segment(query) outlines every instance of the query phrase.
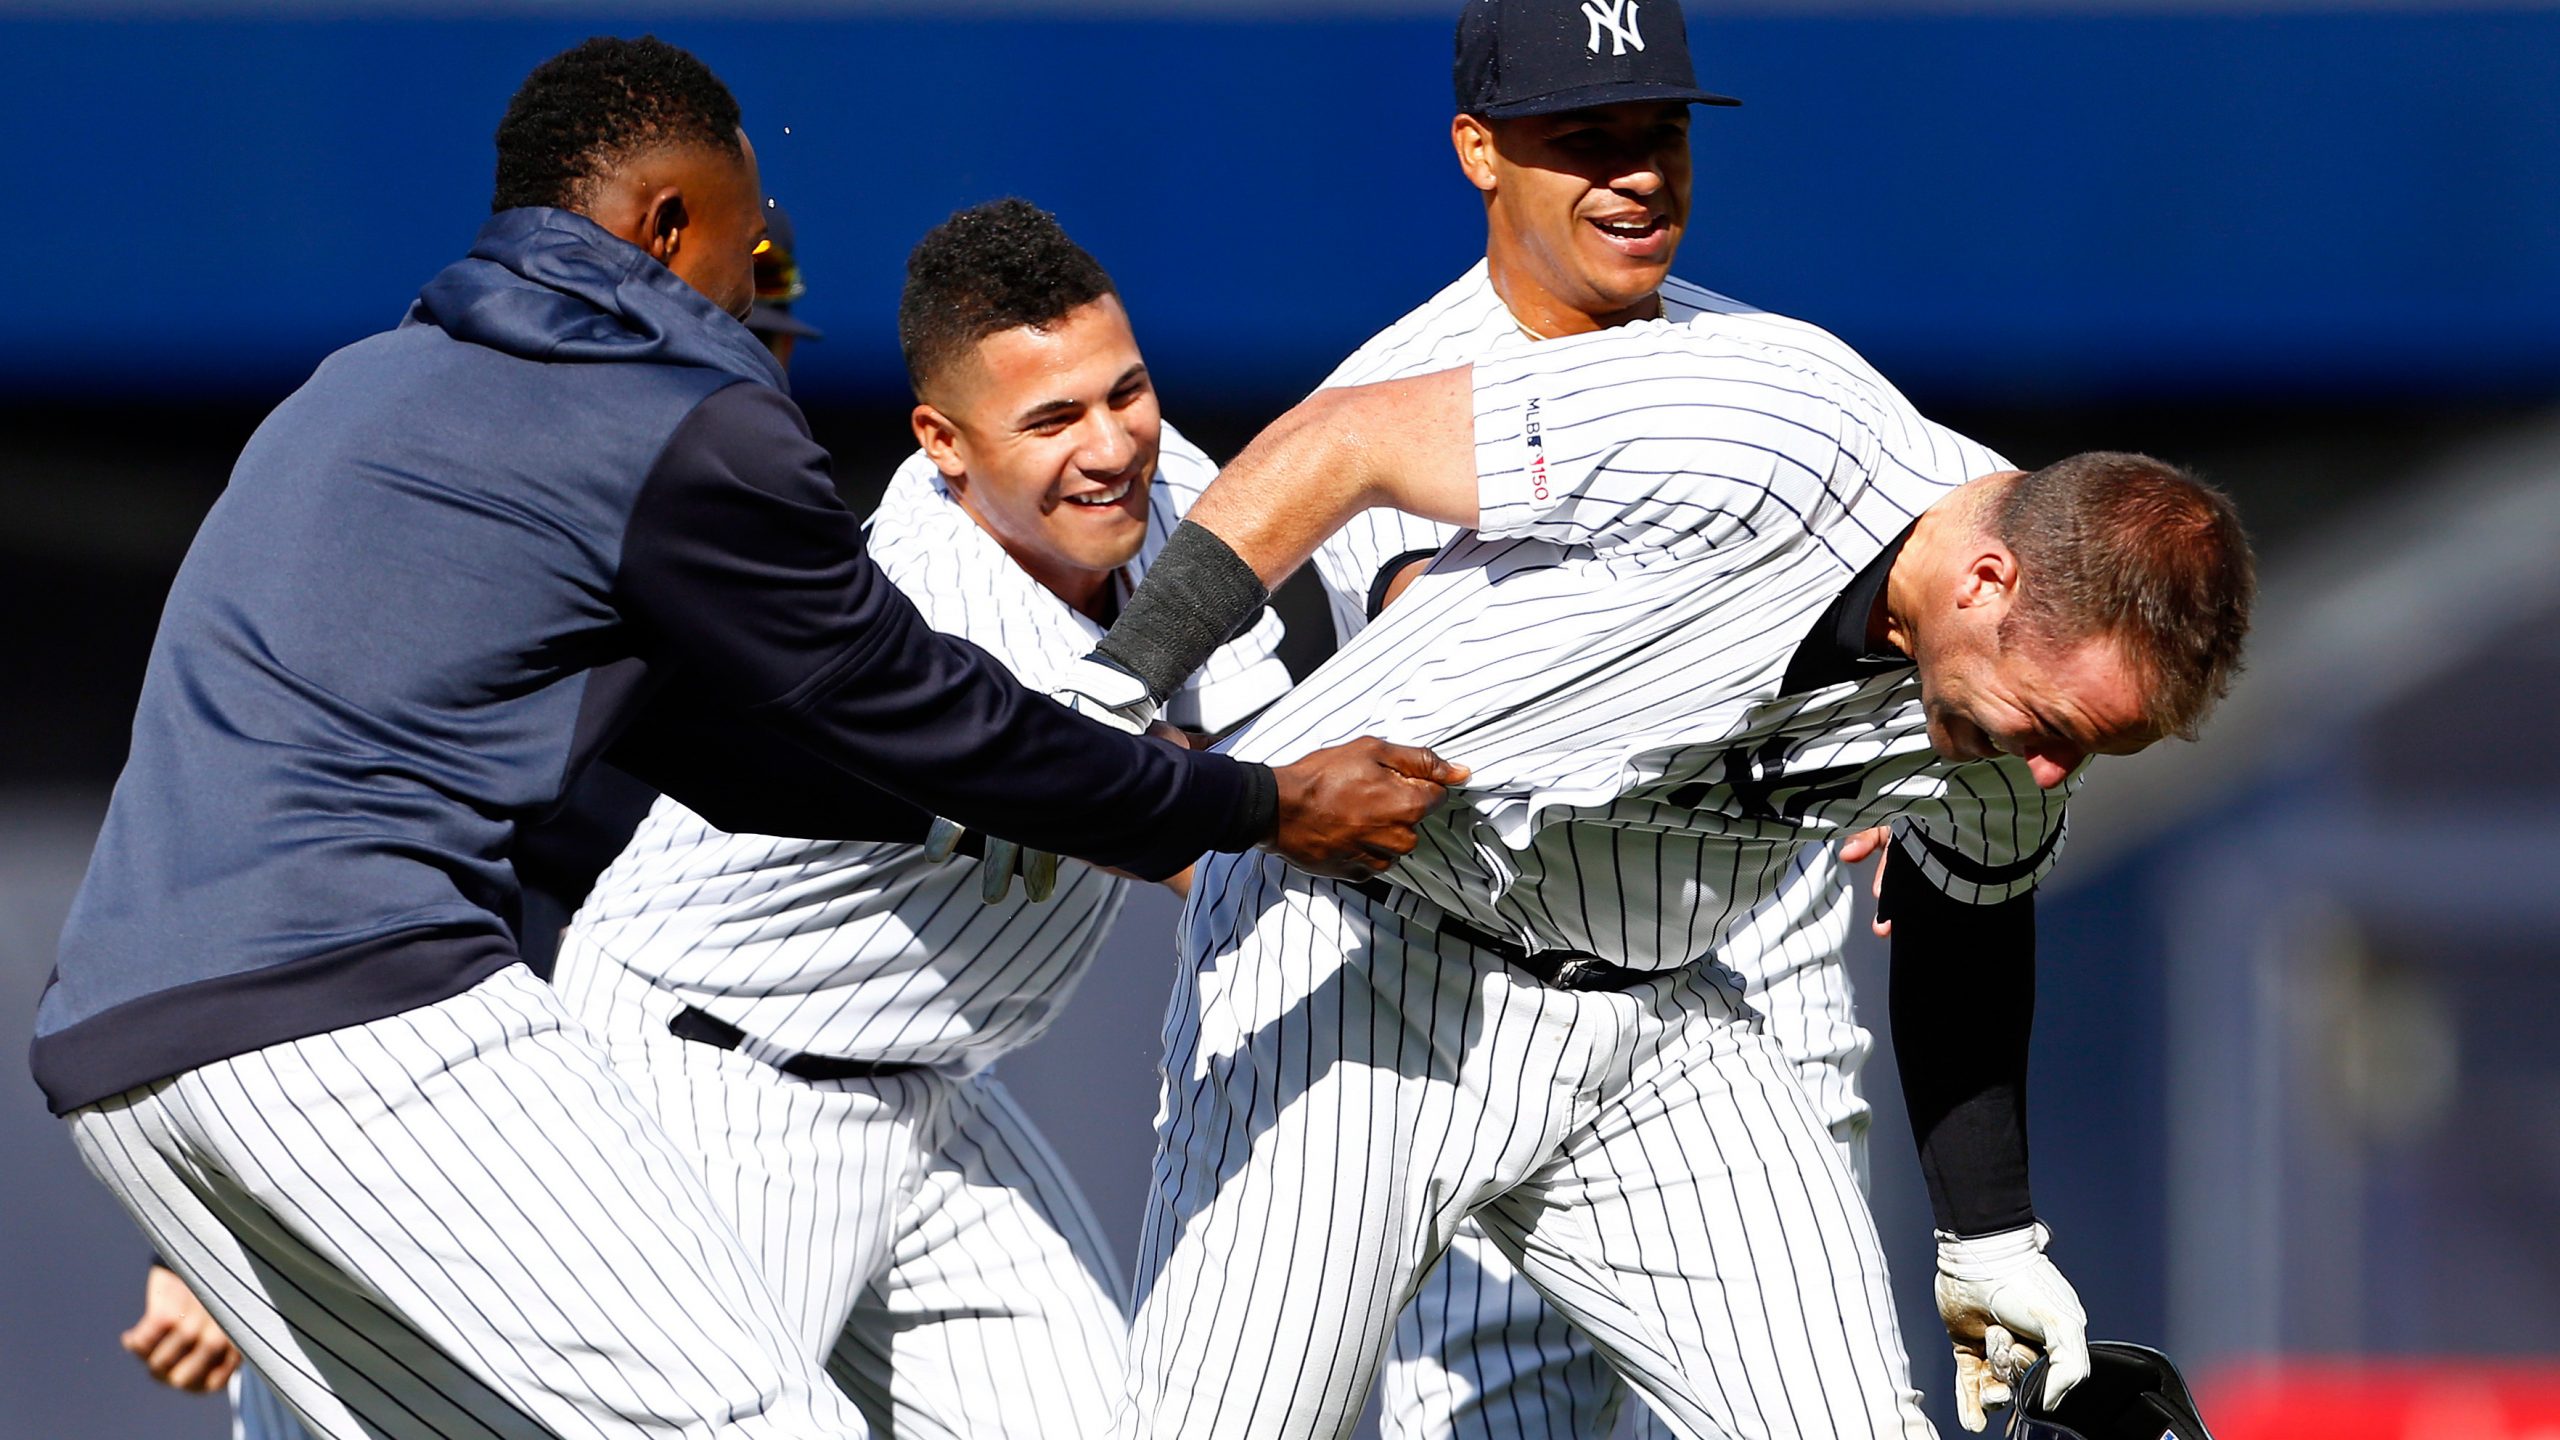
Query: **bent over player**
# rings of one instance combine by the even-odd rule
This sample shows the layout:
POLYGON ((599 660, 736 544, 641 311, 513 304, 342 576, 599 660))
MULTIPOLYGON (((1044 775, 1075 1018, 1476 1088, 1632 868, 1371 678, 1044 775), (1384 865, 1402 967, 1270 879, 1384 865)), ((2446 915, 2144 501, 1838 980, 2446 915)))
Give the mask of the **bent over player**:
POLYGON ((1398 849, 1447 774, 1431 757, 1373 742, 1275 770, 1117 734, 1029 694, 981 650, 934 633, 871 563, 767 351, 746 329, 761 187, 733 97, 699 60, 656 41, 591 40, 536 68, 500 122, 494 211, 465 257, 428 282, 403 325, 334 354, 254 435, 179 570, 149 659, 129 755, 39 1007, 33 1071, 84 1156, 251 1361, 317 1432, 331 1436, 859 1435, 864 1423, 796 1343, 754 1264, 692 1168, 513 946, 512 836, 617 743, 662 790, 736 826, 875 839, 921 835, 929 807, 1156 878, 1217 847, 1268 844, 1330 869, 1398 849))
MULTIPOLYGON (((1691 210, 1690 105, 1734 103, 1698 87, 1677 6, 1644 12, 1641 50, 1581 24, 1573 0, 1467 0, 1456 23, 1452 139, 1461 174, 1483 197, 1487 239, 1483 260, 1347 358, 1325 383, 1336 387, 1426 373, 1555 338, 1649 318, 1710 326, 1871 375, 1867 363, 1831 334, 1688 283, 1670 275, 1691 210)), ((1394 1440, 1606 1433, 1626 1387, 1469 1224, 1402 1316, 1382 1383, 1386 1433, 1394 1440)), ((1864 1190, 1869 1109, 1855 1078, 1872 1042, 1855 1015, 1843 950, 1853 925, 1853 899, 1834 845, 1802 846, 1768 903, 1721 938, 1714 958, 1736 974, 1864 1190)), ((2079 1371, 2076 1295, 2039 1251, 2021 1128, 1925 1111, 1920 1116, 1944 1269, 1975 1276, 1994 1253, 2001 1282, 2039 1299, 2030 1337, 2057 1349, 2055 1373, 2064 1383, 2079 1371)), ((1326 541, 1313 558, 1346 643, 1456 531, 1392 509, 1369 509, 1326 541)), ((1971 1332, 1958 1339, 1957 1412, 1972 1430, 2008 1392, 1971 1332)), ((1960 985, 1974 995, 2032 990, 2031 953, 1969 949, 1960 985)), ((1922 1026, 1898 1038, 1905 1067, 1936 1068, 1931 1043, 1982 1046, 2005 1039, 1922 1026)), ((2004 460, 1961 436, 1939 430, 1946 468, 1975 475, 2009 468, 2004 460)), ((1893 970, 1897 993, 1943 991, 1949 979, 1914 963, 1893 970)), ((1949 1325, 1965 1332, 1973 1295, 1950 1288, 1949 1325)), ((1905 1093, 1924 1100, 1932 1087, 1923 1075, 1905 1093)))
MULTIPOLYGON (((985 1066, 1043 1032, 1089 966, 1129 882, 1071 863, 1044 904, 1018 893, 982 906, 976 864, 937 865, 918 844, 826 842, 723 833, 674 801, 662 801, 588 899, 564 947, 559 984, 731 1217, 779 1297, 797 1343, 833 1368, 879 1433, 1033 1437, 1102 1434, 1123 1362, 1126 1286, 1068 1175, 985 1066)), ((895 474, 870 525, 871 554, 934 625, 982 645, 1035 687, 1088 650, 1216 467, 1162 421, 1148 372, 1111 279, 1042 212, 1015 199, 960 212, 924 237, 913 253, 899 315, 922 449, 895 474)), ((1268 611, 1247 636, 1218 650, 1173 699, 1175 718, 1211 730, 1230 728, 1287 690, 1268 611)))
POLYGON ((1165 694, 1202 635, 1237 615, 1202 598, 1284 576, 1359 508, 1382 503, 1467 529, 1382 617, 1231 744, 1245 756, 1371 728, 1441 745, 1472 774, 1411 855, 1364 882, 1298 876, 1252 861, 1203 863, 1188 903, 1123 1435, 1326 1437, 1349 1429, 1397 1309, 1468 1216, 1682 1436, 1913 1436, 1931 1433, 1896 1374, 1893 1311, 1865 1204, 1779 1048, 1747 1013, 1736 976, 1702 956, 1766 901, 1805 842, 1891 822, 1898 838, 1886 904, 1962 941, 2050 868, 2083 760, 2191 732, 2238 662, 2253 566, 2229 502, 2167 466, 2137 456, 2085 455, 2035 473, 1965 476, 1906 401, 1869 375, 1751 336, 1645 321, 1413 379, 1317 394, 1254 443, 1197 505, 1101 647, 1067 681, 1090 704, 1128 703, 1115 674, 1165 694))

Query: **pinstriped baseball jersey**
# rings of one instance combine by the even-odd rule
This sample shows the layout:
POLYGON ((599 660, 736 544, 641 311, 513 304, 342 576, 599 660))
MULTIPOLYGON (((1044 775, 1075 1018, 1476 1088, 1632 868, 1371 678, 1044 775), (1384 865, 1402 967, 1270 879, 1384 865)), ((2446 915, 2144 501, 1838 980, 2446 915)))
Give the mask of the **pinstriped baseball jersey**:
MULTIPOLYGON (((1853 1078, 1871 1047, 1871 1038, 1855 1019, 1852 991, 1838 959, 1853 922, 1853 899, 1830 848, 1813 847, 1797 858, 1795 875, 1781 878, 1773 900, 1727 936, 1717 959, 1742 976, 1771 1033, 1797 1067, 1817 1110, 1851 1148, 1852 1169, 1863 1173, 1863 1129, 1869 1109, 1853 1078)), ((1443 370, 1538 343, 1520 324, 1492 284, 1487 264, 1480 260, 1452 284, 1374 337, 1337 367, 1320 388, 1362 384, 1443 370)), ((1436 551, 1459 533, 1457 528, 1388 508, 1365 511, 1324 543, 1314 558, 1342 642, 1365 626, 1386 572, 1398 559, 1436 551)), ((1883 383, 1857 352, 1817 325, 1766 312, 1674 276, 1660 290, 1664 320, 1748 335, 1883 383)), ((1961 453, 1950 465, 1977 475, 2009 468, 1999 456, 1948 431, 1941 440, 1961 453)))
MULTIPOLYGON (((726 834, 672 800, 661 800, 581 909, 564 947, 588 947, 783 1054, 801 1052, 974 1070, 1038 1035, 1065 1001, 1117 911, 1126 881, 1068 860, 1050 901, 981 904, 976 863, 931 864, 918 847, 726 834)), ((869 526, 880 566, 935 627, 985 647, 1034 690, 1045 688, 1053 671, 1090 649, 1103 630, 1040 586, 961 507, 921 452, 898 470, 869 526)), ((1276 651, 1282 623, 1267 610, 1254 629, 1222 649, 1167 710, 1177 722, 1213 729, 1230 727, 1288 688, 1276 651)), ((1134 584, 1217 467, 1168 424, 1150 500, 1150 529, 1128 582, 1134 584)))
MULTIPOLYGON (((1461 277, 1364 344, 1332 372, 1319 388, 1351 386, 1445 370, 1541 341, 1523 329, 1492 284, 1487 263, 1480 260, 1461 277)), ((1314 558, 1333 610, 1338 637, 1346 641, 1367 623, 1372 593, 1383 567, 1396 557, 1437 550, 1458 533, 1457 528, 1387 508, 1364 512, 1327 541, 1314 558)), ((1700 323, 1806 353, 1881 384, 1881 377, 1850 346, 1818 325, 1772 313, 1673 276, 1659 289, 1663 321, 1676 324, 1700 323)), ((1996 455, 1976 445, 1980 474, 2010 468, 1996 455)), ((1973 445, 1950 433, 1948 444, 1973 445)))
POLYGON ((2066 786, 2042 792, 2014 758, 1949 765, 1932 753, 1911 667, 1788 693, 1788 665, 1824 613, 1930 504, 1976 474, 1985 452, 1925 420, 1880 378, 1727 318, 1708 323, 1645 322, 1479 360, 1474 371, 1480 524, 1450 544, 1404 598, 1234 742, 1241 757, 1291 756, 1365 732, 1431 746, 1474 771, 1464 790, 1423 826, 1422 846, 1389 874, 1404 891, 1535 948, 1581 949, 1636 968, 1673 968, 1704 954, 1773 893, 1799 843, 1892 820, 1905 856, 1957 900, 1987 904, 2030 889, 2057 851, 2066 786))

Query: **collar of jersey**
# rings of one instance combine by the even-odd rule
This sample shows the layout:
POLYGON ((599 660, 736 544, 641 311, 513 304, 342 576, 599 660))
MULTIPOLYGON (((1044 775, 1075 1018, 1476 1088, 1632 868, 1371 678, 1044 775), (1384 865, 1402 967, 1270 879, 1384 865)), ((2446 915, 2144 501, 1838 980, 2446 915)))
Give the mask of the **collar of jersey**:
POLYGON ((1888 645, 1870 645, 1867 623, 1912 527, 1907 526, 1855 575, 1835 600, 1819 616, 1789 661, 1780 693, 1800 693, 1844 683, 1857 683, 1886 671, 1911 665, 1913 659, 1888 645))

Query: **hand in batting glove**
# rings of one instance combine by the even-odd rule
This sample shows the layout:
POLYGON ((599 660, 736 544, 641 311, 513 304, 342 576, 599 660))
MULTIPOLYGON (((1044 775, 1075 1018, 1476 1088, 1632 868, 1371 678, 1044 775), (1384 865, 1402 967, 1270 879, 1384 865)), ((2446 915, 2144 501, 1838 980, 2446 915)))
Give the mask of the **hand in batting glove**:
POLYGON ((2049 1408, 2090 1372, 2085 1312, 2072 1286, 2043 1253, 2051 1236, 2042 1223, 1970 1239, 1939 1232, 1935 1293, 1940 1312, 1954 1346, 1958 1416, 1967 1431, 1983 1432, 1987 1424, 1986 1410, 2010 1403, 2012 1385, 2036 1359, 2038 1344, 2051 1354, 2041 1403, 2049 1408))
POLYGON ((1051 688, 1049 697, 1077 713, 1131 734, 1144 733, 1156 718, 1161 705, 1141 678, 1096 652, 1080 658, 1063 671, 1051 688))
MULTIPOLYGON (((1140 678, 1097 654, 1088 654, 1068 666, 1051 690, 1049 697, 1076 713, 1130 734, 1146 733, 1160 705, 1140 678)), ((1017 872, 1022 876, 1025 896, 1035 903, 1046 901, 1055 891, 1059 858, 1055 853, 1033 850, 991 836, 986 838, 981 858, 982 900, 989 905, 1003 901, 1017 872)), ((968 832, 965 826, 938 816, 929 829, 925 846, 928 857, 938 863, 950 860, 968 832)))

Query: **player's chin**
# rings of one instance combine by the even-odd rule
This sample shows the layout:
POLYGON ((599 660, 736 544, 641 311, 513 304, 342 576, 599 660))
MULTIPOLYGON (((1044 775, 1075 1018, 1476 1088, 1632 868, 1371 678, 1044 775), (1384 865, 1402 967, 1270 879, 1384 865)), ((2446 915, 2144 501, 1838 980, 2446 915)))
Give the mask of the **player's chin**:
POLYGON ((1112 519, 1117 509, 1090 516, 1081 516, 1050 528, 1058 552, 1079 569, 1101 572, 1117 570, 1135 560, 1146 537, 1145 517, 1112 519))
POLYGON ((1603 252, 1584 267, 1584 284, 1597 301, 1593 307, 1594 313, 1607 315, 1645 307, 1668 277, 1671 266, 1667 258, 1658 261, 1634 259, 1621 254, 1603 252))
POLYGON ((1975 758, 1959 740, 1952 722, 1932 706, 1926 716, 1926 732, 1932 750, 1941 759, 1955 764, 1975 758))

